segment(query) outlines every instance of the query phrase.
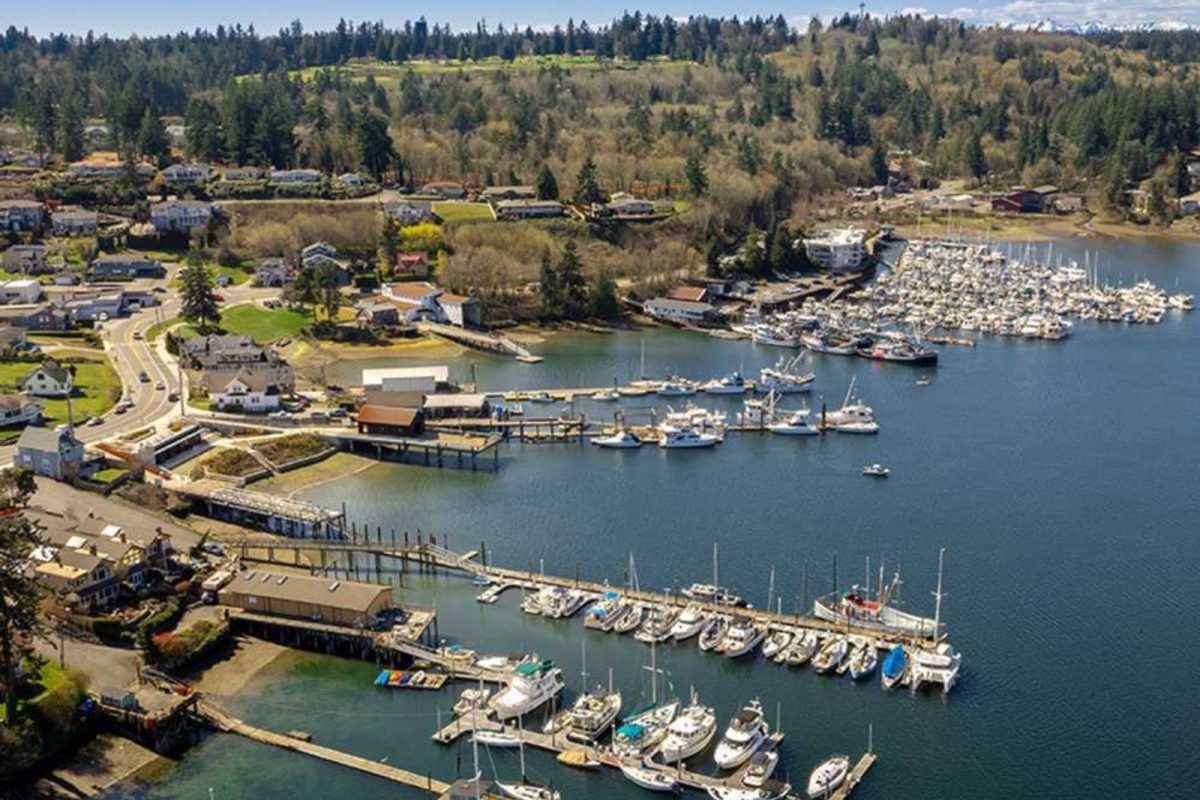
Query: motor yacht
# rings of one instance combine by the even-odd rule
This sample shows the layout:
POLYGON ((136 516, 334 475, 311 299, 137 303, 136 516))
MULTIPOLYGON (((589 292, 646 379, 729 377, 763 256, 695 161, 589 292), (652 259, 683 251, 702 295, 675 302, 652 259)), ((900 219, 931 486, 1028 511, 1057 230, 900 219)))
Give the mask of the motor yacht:
POLYGON ((644 622, 635 634, 636 639, 645 643, 661 643, 671 638, 675 622, 679 612, 672 607, 655 605, 651 607, 644 622))
POLYGON ((514 671, 514 675, 508 686, 490 699, 489 706, 500 721, 522 716, 538 708, 558 695, 564 687, 561 670, 555 666, 553 661, 546 660, 538 662, 529 662, 518 665, 514 671))
POLYGON ((705 448, 714 446, 720 442, 721 438, 715 434, 699 432, 695 427, 679 428, 664 425, 659 427, 663 435, 659 442, 660 447, 666 449, 684 449, 705 448))
POLYGON ((767 625, 755 623, 751 618, 742 618, 733 620, 719 646, 719 651, 728 657, 735 658, 749 654, 763 641, 767 633, 767 625))
POLYGON ((567 738, 577 742, 586 743, 594 741, 606 732, 619 713, 623 698, 619 690, 598 689, 593 692, 581 695, 572 706, 567 738))
POLYGON ((779 758, 779 752, 773 747, 769 749, 761 749, 753 755, 743 777, 742 781, 745 786, 752 788, 759 788, 770 778, 778 764, 779 758))
POLYGON ((806 786, 807 797, 811 800, 830 797, 845 781, 850 769, 850 758, 845 755, 835 755, 818 765, 811 773, 806 786))
POLYGON ((714 753, 714 760, 718 767, 725 769, 735 769, 750 759, 766 740, 770 728, 764 719, 760 702, 756 698, 738 711, 732 719, 714 753))
POLYGON ((715 378, 701 385, 701 390, 709 394, 742 394, 747 391, 748 387, 740 373, 735 372, 720 378, 715 378))
POLYGON ((745 787, 711 786, 705 790, 712 800, 781 800, 790 796, 793 787, 787 783, 767 780, 762 786, 750 788, 745 787))
POLYGON ((626 600, 630 611, 614 622, 612 629, 615 632, 621 634, 628 633, 637 629, 643 624, 645 613, 645 606, 640 603, 633 602, 626 600))
POLYGON ((723 587, 712 584, 695 583, 681 590, 682 595, 696 602, 727 606, 736 606, 741 605, 742 601, 740 597, 729 592, 723 587))
POLYGON ((486 688, 469 688, 462 691, 458 700, 452 708, 455 715, 460 716, 465 716, 476 710, 485 709, 491 691, 486 688))
POLYGON ((801 409, 790 413, 784 420, 770 423, 767 427, 771 433, 779 435, 797 436, 820 435, 820 430, 808 423, 808 417, 810 412, 806 409, 801 409))
POLYGON ((694 383, 678 378, 670 378, 658 386, 656 392, 660 397, 679 397, 694 396, 697 392, 697 388, 694 383))
POLYGON ((640 448, 643 444, 642 440, 627 428, 623 428, 610 435, 593 437, 591 440, 592 445, 604 448, 615 449, 633 449, 640 448))
POLYGON ((675 641, 682 641, 699 634, 707 621, 707 616, 698 604, 692 603, 686 607, 676 620, 671 630, 671 635, 675 641))
POLYGON ((543 603, 543 616, 558 619, 570 618, 587 603, 590 595, 580 590, 556 586, 551 588, 548 600, 543 603))
POLYGON ((659 759, 666 764, 671 764, 685 760, 701 752, 711 743, 716 731, 716 718, 712 708, 702 705, 693 693, 691 704, 682 710, 678 717, 668 726, 666 735, 659 749, 659 759))

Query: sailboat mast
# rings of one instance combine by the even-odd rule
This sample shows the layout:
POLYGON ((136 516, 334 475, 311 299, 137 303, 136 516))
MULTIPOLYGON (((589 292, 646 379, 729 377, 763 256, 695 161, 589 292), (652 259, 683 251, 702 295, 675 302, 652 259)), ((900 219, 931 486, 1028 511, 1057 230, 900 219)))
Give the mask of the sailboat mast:
POLYGON ((718 570, 718 546, 717 542, 714 542, 713 547, 713 587, 719 587, 718 570))
POLYGON ((524 751, 523 724, 522 716, 518 714, 518 732, 520 763, 520 772, 522 784, 526 782, 526 765, 524 751))
POLYGON ((934 593, 935 599, 935 614, 934 639, 938 638, 940 634, 940 612, 943 595, 942 586, 943 569, 945 548, 939 548, 938 571, 936 590, 934 593))
MULTIPOLYGON (((472 746, 474 777, 474 792, 475 800, 481 800, 481 775, 479 767, 477 731, 478 733, 477 720, 478 701, 472 703, 471 711, 472 717, 472 746)), ((483 682, 481 678, 479 684, 480 692, 482 693, 483 682)))
POLYGON ((772 607, 775 593, 775 569, 773 565, 770 569, 769 577, 768 594, 766 607, 769 612, 772 607))
POLYGON ((651 665, 652 687, 652 703, 657 705, 657 677, 656 654, 656 637, 651 637, 651 665))

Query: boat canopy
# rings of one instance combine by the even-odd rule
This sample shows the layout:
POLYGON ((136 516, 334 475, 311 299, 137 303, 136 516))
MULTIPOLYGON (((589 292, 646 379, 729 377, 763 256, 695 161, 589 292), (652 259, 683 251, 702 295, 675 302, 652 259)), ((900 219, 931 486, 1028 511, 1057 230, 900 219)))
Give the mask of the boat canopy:
POLYGON ((518 665, 515 670, 518 675, 525 676, 530 676, 542 671, 548 670, 554 666, 553 660, 544 660, 539 662, 527 662, 518 665))
POLYGON ((616 735, 633 739, 639 738, 645 733, 645 727, 639 724, 634 723, 631 723, 620 726, 617 730, 616 735))

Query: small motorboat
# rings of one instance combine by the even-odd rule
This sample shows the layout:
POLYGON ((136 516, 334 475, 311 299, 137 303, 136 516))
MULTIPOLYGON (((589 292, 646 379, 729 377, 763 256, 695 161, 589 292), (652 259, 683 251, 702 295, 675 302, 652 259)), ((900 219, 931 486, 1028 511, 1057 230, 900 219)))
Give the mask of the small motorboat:
POLYGON ((613 434, 604 436, 594 437, 590 440, 592 444, 599 447, 614 449, 633 449, 641 447, 644 442, 628 429, 621 429, 613 434))
POLYGON ((811 800, 817 800, 829 796, 845 781, 850 769, 850 758, 845 755, 835 755, 818 765, 810 775, 807 785, 807 797, 811 800))
POLYGON ((849 672, 852 679, 857 681, 869 676, 876 669, 878 662, 878 655, 874 643, 868 640, 856 646, 851 654, 849 664, 849 672))
POLYGON ((556 760, 560 763, 577 769, 590 770, 597 770, 601 766, 601 762, 590 757, 586 751, 582 750, 566 750, 556 755, 556 760))
POLYGON ((744 785, 751 788, 761 787, 775 770, 779 760, 779 752, 773 748, 761 750, 752 757, 742 779, 744 785))
POLYGON ((452 708, 453 712, 458 716, 464 716, 470 713, 474 710, 485 708, 491 692, 490 689, 482 688, 468 688, 461 693, 459 699, 452 708))
POLYGON ((627 779, 644 789, 657 792, 675 792, 678 787, 678 781, 668 773, 647 768, 644 763, 640 765, 621 764, 620 769, 627 779))
POLYGON ((771 433, 779 435, 801 436, 820 435, 820 429, 808 423, 809 411, 803 409, 791 413, 784 421, 770 423, 767 428, 771 433))
POLYGON ((620 396, 617 390, 613 389, 611 390, 601 390, 591 395, 591 399, 600 402, 614 402, 618 400, 620 396))
POLYGON ((880 478, 887 478, 890 474, 890 469, 880 464, 876 463, 864 467, 862 472, 864 476, 880 478))
POLYGON ((553 402, 553 398, 548 392, 542 391, 537 391, 530 394, 528 398, 529 402, 541 404, 547 404, 553 402))
POLYGON ((773 658, 779 653, 785 650, 791 643, 794 634, 790 631, 781 629, 775 631, 769 635, 762 645, 762 652, 765 658, 773 658))
POLYGON ((765 781, 761 787, 751 788, 719 786, 710 786, 706 790, 711 800, 781 800, 791 794, 792 788, 791 784, 772 781, 765 781))
POLYGON ((495 785, 506 795, 516 800, 561 800, 561 793, 549 787, 545 787, 497 781, 495 785))
POLYGON ((889 690, 904 680, 908 669, 908 661, 906 652, 902 644, 896 644, 888 653, 883 660, 881 671, 881 681, 883 688, 889 690))
POLYGON ((700 389, 709 394, 744 394, 749 388, 740 373, 735 372, 721 378, 715 378, 701 385, 700 389))
POLYGON ((490 747, 507 748, 519 747, 522 741, 515 735, 503 730, 498 731, 492 730, 477 730, 473 735, 473 741, 490 747))
POLYGON ((724 639, 729 625, 729 618, 719 615, 714 615, 701 631, 698 642, 700 650, 706 652, 715 650, 724 639))

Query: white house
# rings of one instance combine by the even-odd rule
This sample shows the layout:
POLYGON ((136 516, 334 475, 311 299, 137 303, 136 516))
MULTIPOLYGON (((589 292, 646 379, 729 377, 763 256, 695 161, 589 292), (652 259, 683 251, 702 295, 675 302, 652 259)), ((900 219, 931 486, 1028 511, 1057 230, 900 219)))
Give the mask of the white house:
POLYGON ((41 423, 44 410, 44 404, 31 400, 23 394, 0 394, 0 427, 14 427, 41 423))
POLYGON ((852 271, 858 269, 866 255, 865 242, 865 232, 857 228, 828 229, 804 239, 803 243, 809 260, 818 266, 836 272, 852 271))
POLYGON ((402 320, 408 322, 414 322, 420 319, 442 320, 443 314, 437 299, 444 293, 442 289, 428 282, 420 282, 384 283, 381 292, 382 297, 397 306, 402 320))
POLYGON ((660 319, 677 322, 685 321, 690 322, 701 322, 712 318, 716 312, 715 307, 707 303, 681 300, 661 297, 646 301, 643 305, 643 310, 647 315, 660 319))
POLYGON ((495 203, 495 213, 498 219, 525 219, 562 217, 566 209, 560 202, 552 200, 520 199, 506 200, 495 203))
POLYGON ((429 222, 434 220, 431 201, 405 200, 387 204, 383 210, 385 215, 401 226, 415 225, 424 222, 429 222))
POLYGON ((209 382, 210 389, 209 396, 217 410, 230 410, 263 413, 277 411, 281 406, 282 394, 279 386, 271 378, 269 371, 260 369, 241 368, 230 378, 209 382))
POLYGON ((175 163, 162 170, 161 174, 164 181, 170 184, 184 184, 208 181, 210 170, 207 164, 183 163, 175 163))
POLYGON ((31 304, 37 302, 42 296, 42 285, 35 279, 19 279, 0 282, 0 303, 7 304, 31 304))
POLYGON ((58 236, 85 236, 95 234, 98 228, 98 214, 94 211, 75 207, 71 208, 63 207, 53 212, 51 216, 51 224, 54 234, 58 236))
POLYGON ((202 201, 190 201, 173 199, 151 205, 150 213, 152 222, 156 230, 160 233, 175 231, 186 232, 196 227, 207 225, 213 214, 213 204, 202 201))
POLYGON ((354 173, 345 173, 337 176, 334 180, 337 185, 343 187, 359 187, 365 184, 364 178, 354 173))
MULTIPOLYGON (((92 177, 107 178, 115 178, 125 173, 127 168, 124 162, 112 159, 97 158, 83 160, 70 164, 68 168, 68 175, 73 178, 88 178, 92 177)), ((133 165, 134 174, 145 177, 152 177, 157 171, 153 164, 141 162, 133 165)))
POLYGON ((317 183, 321 180, 322 174, 319 170, 305 169, 283 170, 275 169, 270 172, 270 180, 275 183, 292 184, 306 184, 317 183))
POLYGON ((337 255, 337 249, 325 242, 321 241, 306 246, 301 252, 301 262, 307 265, 309 260, 319 256, 331 259, 336 259, 337 255))
POLYGON ((477 300, 470 297, 445 292, 436 299, 441 308, 445 319, 449 323, 460 327, 477 326, 481 324, 481 309, 477 300))
POLYGON ((62 398, 70 395, 73 390, 74 372, 72 368, 64 366, 52 359, 47 359, 44 363, 27 374, 22 383, 23 390, 28 394, 35 397, 62 398))

